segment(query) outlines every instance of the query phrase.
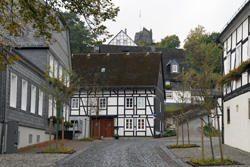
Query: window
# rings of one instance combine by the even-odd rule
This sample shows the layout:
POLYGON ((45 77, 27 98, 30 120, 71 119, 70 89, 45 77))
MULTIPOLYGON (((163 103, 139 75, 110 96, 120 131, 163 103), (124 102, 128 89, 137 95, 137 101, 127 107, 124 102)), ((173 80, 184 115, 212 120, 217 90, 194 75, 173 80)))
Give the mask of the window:
POLYGON ((101 72, 105 72, 105 68, 101 68, 101 72))
POLYGON ((106 98, 100 98, 99 101, 99 108, 102 109, 106 109, 106 98))
POLYGON ((173 92, 166 92, 166 98, 171 99, 173 98, 173 92))
POLYGON ((137 108, 145 108, 145 98, 143 97, 138 97, 137 100, 137 108))
POLYGON ((37 135, 37 143, 41 142, 40 141, 40 135, 37 135))
POLYGON ((120 45, 120 40, 116 40, 116 45, 120 45))
POLYGON ((28 85, 27 81, 23 80, 22 81, 22 92, 20 93, 22 93, 21 97, 22 95, 21 100, 21 109, 25 111, 26 111, 27 107, 27 93, 28 85))
POLYGON ((79 107, 79 99, 77 98, 72 98, 72 109, 78 109, 79 107))
POLYGON ((127 40, 123 40, 123 45, 127 45, 127 40))
POLYGON ((32 140, 33 136, 32 134, 29 134, 29 144, 32 144, 32 140))
POLYGON ((62 66, 59 66, 59 80, 62 81, 62 72, 63 74, 62 66))
POLYGON ((248 99, 248 108, 249 118, 250 120, 250 99, 248 99))
POLYGON ((38 114, 42 116, 43 108, 43 93, 40 89, 39 92, 39 103, 38 114))
POLYGON ((130 98, 126 98, 126 108, 133 108, 133 98, 131 96, 130 98))
POLYGON ((133 130, 133 118, 126 118, 125 121, 126 122, 125 125, 125 130, 133 130))
POLYGON ((230 54, 230 52, 227 56, 227 59, 224 61, 226 61, 225 74, 229 73, 230 69, 231 69, 230 66, 230 56, 231 58, 230 54))
POLYGON ((31 113, 35 113, 36 107, 36 87, 33 85, 31 85, 31 98, 30 111, 31 113))
POLYGON ((236 67, 238 67, 241 63, 241 44, 239 44, 236 48, 236 67))
POLYGON ((178 66, 176 65, 172 65, 172 72, 178 72, 178 66))
POLYGON ((58 62, 54 61, 54 78, 58 78, 58 62))
POLYGON ((228 107, 227 110, 227 124, 230 124, 230 107, 228 107))
POLYGON ((49 95, 49 105, 48 118, 51 118, 49 117, 53 115, 53 104, 52 95, 49 95))
POLYGON ((10 90, 10 106, 16 108, 17 98, 17 76, 15 74, 11 73, 11 77, 10 90))
POLYGON ((170 81, 168 79, 166 82, 165 80, 165 85, 170 85, 170 81))
POLYGON ((50 57, 50 77, 53 77, 54 67, 54 59, 51 55, 50 57))
POLYGON ((143 118, 138 118, 137 121, 137 130, 145 130, 145 119, 143 118))

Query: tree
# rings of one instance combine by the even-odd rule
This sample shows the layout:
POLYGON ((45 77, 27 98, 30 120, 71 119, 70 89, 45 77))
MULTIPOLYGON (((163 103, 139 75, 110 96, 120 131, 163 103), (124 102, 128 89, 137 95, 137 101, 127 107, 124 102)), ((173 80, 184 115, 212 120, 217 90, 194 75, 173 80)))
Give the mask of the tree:
POLYGON ((85 25, 85 23, 81 20, 79 16, 74 13, 72 13, 64 12, 63 15, 66 20, 68 27, 69 25, 70 31, 70 35, 71 51, 73 54, 82 53, 89 53, 93 52, 93 48, 90 46, 94 43, 93 36, 90 32, 85 25))
POLYGON ((59 79, 53 77, 53 73, 48 69, 44 75, 45 79, 41 81, 42 88, 41 89, 48 97, 52 96, 55 102, 53 107, 56 107, 56 115, 57 119, 56 128, 56 149, 58 149, 58 134, 60 118, 63 103, 67 103, 68 102, 70 97, 74 95, 75 92, 79 90, 79 86, 80 78, 70 69, 68 69, 64 70, 62 75, 59 79))
MULTIPOLYGON (((101 34, 107 37, 111 37, 109 33, 106 26, 102 23, 108 20, 113 20, 114 22, 117 15, 120 7, 115 7, 111 0, 93 0, 83 1, 61 0, 5 0, 0 2, 0 25, 1 29, 0 38, 0 47, 7 49, 11 54, 11 49, 16 45, 15 38, 23 35, 27 27, 31 27, 34 34, 33 37, 36 38, 38 37, 43 40, 47 44, 52 44, 57 41, 53 37, 53 33, 58 33, 64 30, 64 28, 61 23, 62 16, 60 13, 61 9, 67 10, 71 13, 77 14, 83 17, 91 32, 95 40, 101 42, 106 40, 106 37, 102 40, 98 40, 98 38, 101 34)), ((10 62, 6 53, 0 52, 0 62, 6 66, 10 64, 10 62)))
POLYGON ((151 45, 151 43, 149 42, 143 41, 141 40, 137 42, 138 45, 144 47, 150 47, 151 45))
POLYGON ((220 73, 221 69, 221 53, 222 49, 220 46, 216 45, 215 41, 219 34, 219 33, 214 32, 210 34, 206 32, 205 28, 202 26, 198 25, 194 30, 191 29, 185 41, 184 47, 186 56, 187 56, 187 62, 188 66, 198 72, 201 71, 202 65, 200 62, 204 60, 204 55, 201 48, 204 47, 201 45, 207 45, 212 51, 210 55, 209 60, 211 60, 206 63, 213 64, 214 68, 214 72, 219 73, 220 73))
POLYGON ((164 38, 160 40, 162 41, 158 43, 158 47, 161 48, 178 48, 180 45, 180 41, 178 37, 179 36, 173 35, 169 35, 171 36, 167 36, 164 38))
MULTIPOLYGON (((192 68, 190 74, 192 77, 192 87, 198 94, 198 98, 193 100, 197 103, 207 111, 208 122, 210 138, 210 144, 212 156, 213 161, 214 159, 214 153, 212 140, 211 135, 210 113, 210 109, 215 108, 215 103, 217 100, 214 91, 215 90, 217 85, 217 81, 220 76, 220 74, 216 73, 215 68, 216 70, 216 64, 212 58, 215 56, 213 55, 218 53, 214 52, 215 48, 217 50, 213 43, 203 43, 198 46, 200 47, 199 52, 201 58, 199 63, 200 63, 198 72, 192 68)), ((219 52, 220 55, 222 53, 220 52, 219 52)))
MULTIPOLYGON (((184 128, 183 126, 184 112, 187 106, 187 103, 191 100, 190 91, 189 87, 190 77, 189 73, 186 73, 183 67, 182 70, 181 74, 178 75, 176 79, 180 82, 179 83, 180 91, 176 91, 176 100, 181 109, 181 115, 182 137, 182 144, 184 147, 184 128)), ((190 144, 189 142, 188 144, 190 144)))

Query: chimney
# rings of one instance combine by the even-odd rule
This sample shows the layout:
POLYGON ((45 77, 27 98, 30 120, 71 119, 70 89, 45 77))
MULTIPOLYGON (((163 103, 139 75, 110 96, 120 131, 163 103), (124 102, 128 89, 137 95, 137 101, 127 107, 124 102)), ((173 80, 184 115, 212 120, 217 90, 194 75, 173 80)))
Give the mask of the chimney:
POLYGON ((151 52, 155 52, 156 48, 155 47, 155 43, 151 43, 151 52))
POLYGON ((99 45, 95 45, 94 47, 94 51, 95 53, 99 53, 99 45))
POLYGON ((127 34, 127 29, 125 27, 125 34, 127 34))

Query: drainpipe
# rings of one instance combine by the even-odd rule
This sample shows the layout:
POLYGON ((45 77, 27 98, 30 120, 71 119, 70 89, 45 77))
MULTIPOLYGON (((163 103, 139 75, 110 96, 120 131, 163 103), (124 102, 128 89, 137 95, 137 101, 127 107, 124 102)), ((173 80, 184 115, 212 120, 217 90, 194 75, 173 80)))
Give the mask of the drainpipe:
MULTIPOLYGON (((221 119, 223 120, 221 120, 222 124, 222 144, 224 144, 224 90, 223 90, 222 91, 221 100, 222 112, 221 110, 222 114, 222 115, 221 119)), ((224 65, 223 56, 224 58, 223 53, 222 51, 221 62, 222 60, 221 72, 222 77, 223 75, 224 65)), ((222 88, 223 89, 223 86, 222 88)))

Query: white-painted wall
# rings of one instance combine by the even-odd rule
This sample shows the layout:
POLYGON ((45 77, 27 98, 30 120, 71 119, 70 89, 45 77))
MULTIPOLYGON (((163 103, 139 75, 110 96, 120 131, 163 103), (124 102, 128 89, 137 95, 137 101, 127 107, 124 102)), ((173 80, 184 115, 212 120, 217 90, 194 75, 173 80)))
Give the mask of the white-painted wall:
POLYGON ((236 97, 228 101, 224 102, 224 124, 225 132, 224 130, 225 140, 225 144, 250 152, 250 132, 249 128, 250 126, 250 122, 248 110, 248 100, 250 96, 250 92, 243 94, 236 97), (227 108, 230 107, 230 124, 227 123, 227 108), (236 110, 236 105, 238 105, 239 109, 238 113, 236 110))
MULTIPOLYGON (((212 124, 215 129, 218 129, 218 125, 217 116, 215 117, 216 112, 215 114, 211 114, 213 115, 211 116, 215 118, 212 118, 212 124)), ((219 106, 218 108, 217 106, 217 110, 219 117, 220 130, 222 130, 222 121, 221 118, 222 120, 221 116, 222 118, 222 113, 219 106)), ((217 101, 220 106, 221 106, 221 99, 220 97, 217 101)))
MULTIPOLYGON (((18 128, 19 135, 18 144, 18 148, 25 147, 29 145, 37 144, 43 142, 49 141, 49 134, 46 134, 44 130, 42 130, 31 128, 20 126, 18 128), (29 143, 29 134, 32 134, 33 138, 32 136, 32 143, 29 143), (40 142, 37 142, 37 135, 40 135, 40 142)), ((52 140, 54 137, 54 135, 52 135, 52 140)))

